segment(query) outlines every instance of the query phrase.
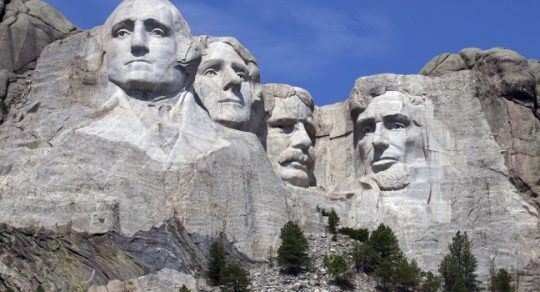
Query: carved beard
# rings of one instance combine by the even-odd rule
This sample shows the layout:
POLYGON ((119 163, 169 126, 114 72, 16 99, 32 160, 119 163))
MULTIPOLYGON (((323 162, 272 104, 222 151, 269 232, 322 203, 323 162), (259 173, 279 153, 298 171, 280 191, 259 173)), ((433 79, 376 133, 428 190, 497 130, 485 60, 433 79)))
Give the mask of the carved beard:
POLYGON ((371 178, 376 182, 381 190, 385 191, 389 191, 402 189, 406 187, 410 183, 408 171, 406 170, 405 165, 401 163, 397 163, 386 170, 376 173, 371 174, 371 178))

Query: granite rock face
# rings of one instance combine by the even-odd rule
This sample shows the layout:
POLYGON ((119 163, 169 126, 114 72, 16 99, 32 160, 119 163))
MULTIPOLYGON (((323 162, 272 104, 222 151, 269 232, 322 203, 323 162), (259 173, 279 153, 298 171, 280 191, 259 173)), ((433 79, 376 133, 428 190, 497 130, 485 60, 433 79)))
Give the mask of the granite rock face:
MULTIPOLYGON (((298 222, 318 246, 324 246, 325 220, 316 208, 335 209, 341 218, 341 226, 375 229, 381 222, 392 227, 405 254, 425 270, 435 271, 456 231, 466 231, 472 239, 480 280, 485 283, 490 265, 509 270, 516 277, 519 291, 531 291, 540 285, 538 228, 540 147, 538 96, 540 89, 540 63, 505 49, 464 49, 460 53, 439 55, 425 66, 419 76, 387 74, 358 78, 347 100, 331 105, 316 108, 308 91, 286 84, 260 85, 256 60, 235 38, 194 36, 179 11, 167 0, 124 0, 103 26, 81 33, 38 1, 0 1, 3 15, 35 15, 35 9, 45 14, 36 18, 49 25, 34 26, 50 37, 47 42, 70 35, 46 46, 43 52, 34 49, 37 64, 21 85, 0 127, 0 289, 31 291, 42 285, 46 290, 133 291, 177 291, 183 284, 195 291, 211 290, 202 278, 211 242, 220 238, 228 255, 254 272, 256 291, 279 282, 274 269, 268 270, 273 279, 265 280, 266 261, 276 254, 280 229, 289 219, 298 222)), ((30 67, 5 59, 12 66, 0 73, 8 80, 30 67)), ((25 56, 30 45, 26 39, 8 44, 25 56)), ((332 253, 347 249, 348 244, 331 244, 332 253)), ((13 91, 13 85, 0 88, 0 93, 13 91)), ((362 284, 357 276, 358 287, 373 287, 373 283, 362 284)), ((10 33, 10 27, 3 26, 0 35, 10 33)), ((284 284, 282 289, 301 289, 284 284)))
POLYGON ((25 90, 26 84, 36 64, 37 59, 44 48, 55 40, 61 39, 73 33, 77 30, 73 25, 54 9, 39 0, 11 0, 0 2, 0 104, 4 104, 3 112, 7 111, 11 104, 16 103, 25 90))

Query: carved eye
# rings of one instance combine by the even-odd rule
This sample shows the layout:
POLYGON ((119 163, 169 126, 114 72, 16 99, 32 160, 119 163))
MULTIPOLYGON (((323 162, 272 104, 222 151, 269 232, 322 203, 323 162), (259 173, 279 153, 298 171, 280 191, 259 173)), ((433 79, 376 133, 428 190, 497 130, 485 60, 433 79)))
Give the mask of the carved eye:
POLYGON ((157 37, 165 37, 165 31, 159 28, 154 28, 151 32, 151 34, 157 37))
POLYGON ((390 125, 390 129, 402 129, 406 128, 405 124, 401 122, 395 122, 390 125))
POLYGON ((237 76, 242 79, 245 80, 247 79, 247 74, 244 72, 243 72, 240 71, 236 72, 237 76))
POLYGON ((124 37, 129 36, 127 35, 131 34, 129 30, 125 29, 121 29, 116 32, 115 37, 123 38, 124 37))
POLYGON ((291 134, 295 130, 295 126, 293 125, 278 125, 277 127, 279 128, 281 133, 287 134, 291 134))
POLYGON ((213 69, 208 69, 204 72, 204 76, 212 77, 217 76, 217 72, 213 69))
POLYGON ((362 134, 363 133, 370 133, 374 132, 374 127, 371 125, 365 125, 361 127, 362 134))

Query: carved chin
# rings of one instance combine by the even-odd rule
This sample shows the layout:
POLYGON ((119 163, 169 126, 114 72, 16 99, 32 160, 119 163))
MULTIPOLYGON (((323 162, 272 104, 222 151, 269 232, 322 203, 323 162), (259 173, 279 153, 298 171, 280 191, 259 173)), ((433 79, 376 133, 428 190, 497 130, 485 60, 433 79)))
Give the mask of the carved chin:
POLYGON ((281 167, 280 173, 280 177, 285 181, 290 184, 293 185, 300 187, 309 187, 310 179, 309 175, 306 171, 289 167, 281 167))
POLYGON ((402 189, 409 185, 409 176, 408 172, 405 167, 402 163, 397 163, 388 169, 384 171, 378 172, 371 175, 371 177, 378 185, 381 190, 385 191, 389 191, 402 189))

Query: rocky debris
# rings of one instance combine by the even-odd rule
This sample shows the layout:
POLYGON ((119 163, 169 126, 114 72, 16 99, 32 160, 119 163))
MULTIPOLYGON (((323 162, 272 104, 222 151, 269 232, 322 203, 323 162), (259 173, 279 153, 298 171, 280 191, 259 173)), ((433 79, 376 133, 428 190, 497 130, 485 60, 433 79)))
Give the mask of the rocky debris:
MULTIPOLYGON (((340 287, 333 284, 332 279, 324 267, 323 260, 325 255, 344 254, 350 254, 354 245, 354 241, 343 235, 337 235, 337 241, 331 241, 332 235, 324 233, 308 235, 309 249, 308 255, 312 261, 312 265, 310 269, 297 275, 290 275, 282 273, 275 259, 272 259, 270 263, 251 270, 252 291, 273 291, 277 292, 286 291, 307 291, 311 292, 318 291, 320 292, 343 291, 340 287)), ((372 277, 366 275, 360 272, 355 272, 353 279, 354 291, 376 291, 377 284, 372 277)), ((348 257, 352 260, 352 256, 348 257)))
POLYGON ((77 28, 51 7, 40 0, 10 0, 1 2, 0 7, 0 102, 3 106, 3 111, 0 115, 0 123, 10 106, 16 103, 25 90, 20 88, 28 88, 27 83, 31 83, 31 76, 37 60, 45 46, 76 32, 77 28), (12 89, 7 87, 16 87, 12 89))

